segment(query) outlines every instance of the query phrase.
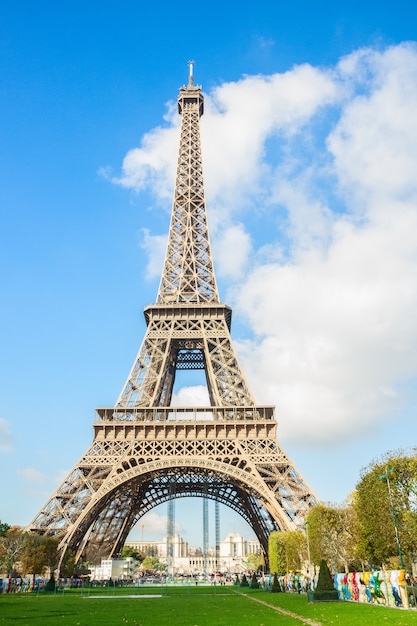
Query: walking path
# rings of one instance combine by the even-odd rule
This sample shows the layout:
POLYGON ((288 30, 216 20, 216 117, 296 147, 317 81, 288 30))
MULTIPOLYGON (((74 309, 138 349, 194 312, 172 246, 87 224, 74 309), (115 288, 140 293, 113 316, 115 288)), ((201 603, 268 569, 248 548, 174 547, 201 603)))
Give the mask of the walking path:
POLYGON ((248 599, 266 606, 280 613, 298 620, 309 626, 322 626, 320 622, 315 622, 307 618, 286 610, 280 607, 275 606, 257 598, 244 594, 238 594, 242 595, 248 599))

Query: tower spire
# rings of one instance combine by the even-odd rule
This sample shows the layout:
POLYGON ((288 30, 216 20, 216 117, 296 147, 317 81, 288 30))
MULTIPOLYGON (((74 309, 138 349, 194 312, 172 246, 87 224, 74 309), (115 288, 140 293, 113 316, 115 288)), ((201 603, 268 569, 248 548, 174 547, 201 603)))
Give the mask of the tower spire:
POLYGON ((219 302, 218 293, 211 254, 205 202, 199 121, 204 111, 204 100, 200 86, 194 86, 193 75, 194 61, 189 61, 189 82, 187 87, 182 87, 178 96, 178 110, 182 118, 176 178, 170 229, 164 267, 157 299, 157 304, 219 302))

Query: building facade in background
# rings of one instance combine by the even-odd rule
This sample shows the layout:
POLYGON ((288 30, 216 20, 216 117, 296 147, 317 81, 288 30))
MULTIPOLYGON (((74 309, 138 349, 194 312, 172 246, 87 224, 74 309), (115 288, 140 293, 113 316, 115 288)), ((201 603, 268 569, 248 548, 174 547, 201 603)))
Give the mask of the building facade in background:
MULTIPOLYGON (((172 544, 173 548, 173 561, 172 566, 175 575, 184 575, 201 576, 219 573, 224 574, 228 573, 233 574, 244 572, 248 569, 247 559, 250 554, 259 554, 261 550, 260 542, 256 540, 247 540, 238 533, 230 533, 220 544, 220 560, 216 563, 216 552, 214 548, 209 549, 208 554, 204 555, 201 548, 189 547, 179 534, 174 535, 172 544)), ((100 564, 89 566, 91 579, 99 581, 118 580, 134 580, 142 574, 139 568, 139 562, 131 557, 124 559, 102 559, 100 564)), ((167 537, 161 542, 137 541, 126 542, 126 546, 132 547, 143 556, 157 557, 161 563, 167 564, 167 537)))

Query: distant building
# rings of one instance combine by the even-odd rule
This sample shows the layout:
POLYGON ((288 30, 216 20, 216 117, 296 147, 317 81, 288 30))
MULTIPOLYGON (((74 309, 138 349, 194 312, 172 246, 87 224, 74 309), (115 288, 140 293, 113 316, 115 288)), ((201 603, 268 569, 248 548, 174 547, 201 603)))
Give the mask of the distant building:
POLYGON ((224 541, 220 542, 220 571, 227 571, 233 573, 244 571, 246 568, 247 557, 251 554, 259 554, 261 551, 261 546, 258 540, 246 540, 243 536, 238 533, 229 533, 226 537, 224 541))
POLYGON ((91 573, 91 579, 99 581, 118 580, 131 580, 135 578, 139 564, 137 560, 131 557, 124 559, 102 559, 100 565, 89 566, 91 573))
MULTIPOLYGON (((247 540, 238 533, 229 533, 220 544, 219 559, 217 563, 216 558, 216 552, 214 548, 210 548, 206 557, 200 548, 189 548, 188 543, 178 534, 173 535, 172 548, 173 555, 168 571, 177 575, 197 575, 212 574, 217 572, 234 574, 245 571, 247 567, 247 557, 251 554, 258 554, 262 550, 258 540, 247 540)), ((137 572, 139 564, 132 556, 125 559, 103 559, 99 565, 89 566, 92 579, 102 581, 111 580, 131 580, 137 577, 137 572)), ((168 565, 167 550, 167 537, 162 542, 127 541, 125 545, 133 548, 145 556, 155 556, 163 563, 168 565)))
MULTIPOLYGON (((173 548, 173 562, 169 565, 172 571, 179 574, 198 574, 222 572, 237 573, 247 570, 246 562, 249 554, 258 554, 262 551, 258 540, 247 540, 238 533, 229 533, 220 544, 219 562, 216 562, 216 553, 214 548, 209 549, 208 554, 204 556, 201 548, 189 548, 187 543, 178 534, 174 535, 172 544, 173 548)), ((167 537, 162 542, 127 541, 125 545, 133 548, 145 556, 157 556, 161 562, 167 563, 167 537)))
MULTIPOLYGON (((166 562, 167 556, 167 538, 166 536, 162 542, 127 541, 124 545, 131 547, 144 556, 155 556, 161 560, 161 562, 166 562)), ((182 537, 178 534, 174 534, 172 540, 173 555, 175 559, 182 558, 186 558, 189 552, 188 543, 182 539, 182 537)))

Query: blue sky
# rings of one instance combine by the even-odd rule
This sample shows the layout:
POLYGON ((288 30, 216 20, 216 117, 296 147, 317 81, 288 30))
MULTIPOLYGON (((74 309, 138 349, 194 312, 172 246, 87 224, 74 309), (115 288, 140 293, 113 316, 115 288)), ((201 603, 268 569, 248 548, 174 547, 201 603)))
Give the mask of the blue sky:
MULTIPOLYGON (((145 333, 142 308, 155 300, 162 264, 176 165, 179 119, 174 110, 179 87, 187 81, 187 60, 195 59, 195 82, 202 84, 206 100, 202 134, 206 194, 216 272, 222 299, 234 308, 232 332, 241 361, 258 402, 277 405, 278 440, 322 500, 341 503, 355 487, 361 468, 386 451, 415 446, 417 355, 417 175, 417 8, 414 2, 275 3, 215 2, 195 8, 164 2, 154 5, 126 2, 51 3, 3 2, 0 11, 0 218, 0 470, 0 520, 23 525, 29 522, 91 443, 94 407, 114 405, 145 333)), ((187 527, 190 502, 177 506, 178 531, 193 544, 201 543, 201 523, 187 527)), ((163 508, 146 520, 145 537, 151 539, 165 534, 163 508)), ((222 512, 222 536, 231 531, 250 532, 235 515, 222 512)), ((201 390, 186 383, 179 398, 198 398, 201 390)), ((194 504, 197 519, 202 503, 194 504)))

